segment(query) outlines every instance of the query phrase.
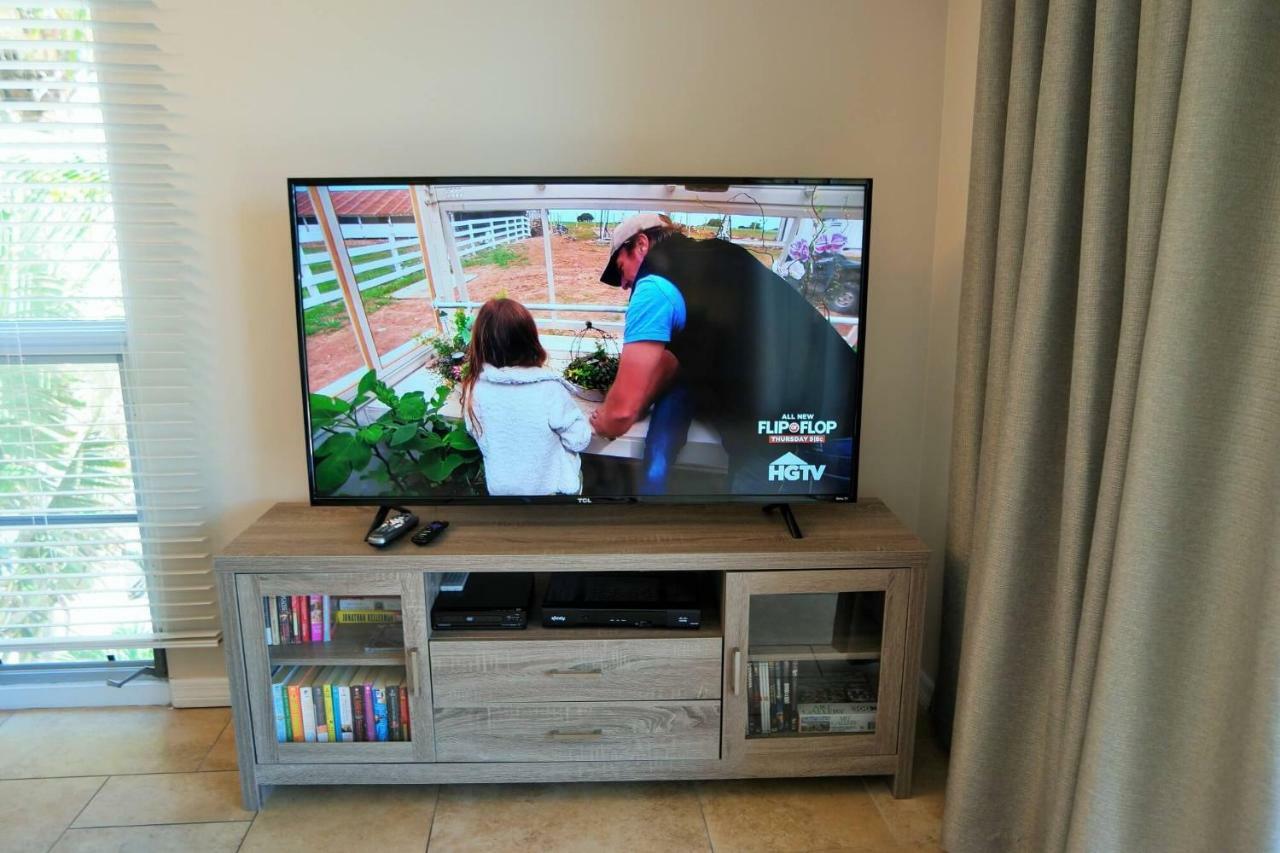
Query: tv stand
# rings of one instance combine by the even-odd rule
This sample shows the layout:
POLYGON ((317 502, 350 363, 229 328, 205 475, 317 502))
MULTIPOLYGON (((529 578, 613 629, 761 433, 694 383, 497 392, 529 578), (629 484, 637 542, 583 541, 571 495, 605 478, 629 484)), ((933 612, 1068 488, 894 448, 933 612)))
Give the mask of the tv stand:
POLYGON ((793 512, 789 503, 776 503, 763 506, 763 510, 766 514, 775 510, 779 510, 790 534, 793 539, 803 539, 803 533, 796 520, 793 512))
POLYGON ((806 535, 794 540, 773 524, 760 524, 760 507, 750 505, 450 506, 450 534, 424 550, 403 539, 380 551, 362 541, 368 509, 278 503, 215 558, 244 804, 255 810, 274 785, 671 780, 890 774, 895 797, 910 795, 925 590, 926 547, 881 502, 867 499, 855 504, 805 503, 789 508, 806 535), (532 572, 540 585, 554 572, 702 572, 712 591, 699 628, 543 628, 537 595, 525 630, 433 631, 428 616, 445 572, 532 572), (409 736, 398 740, 309 741, 275 705, 287 680, 318 686, 399 682, 409 736), (299 597, 330 597, 329 640, 291 643, 279 635, 299 597), (352 602, 391 611, 404 630, 389 632, 352 612, 352 602), (853 694, 870 689, 874 704, 853 694))

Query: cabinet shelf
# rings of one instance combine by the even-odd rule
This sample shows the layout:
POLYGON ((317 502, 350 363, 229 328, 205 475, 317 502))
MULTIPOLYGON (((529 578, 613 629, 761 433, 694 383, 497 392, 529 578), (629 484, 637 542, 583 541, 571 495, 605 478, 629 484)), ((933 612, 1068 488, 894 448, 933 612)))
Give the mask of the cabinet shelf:
POLYGON ((270 665, 313 665, 366 666, 403 666, 406 662, 404 648, 389 649, 381 651, 365 651, 365 644, 373 633, 373 628, 351 631, 328 642, 316 643, 282 644, 268 647, 270 665))
POLYGON ((821 661, 842 660, 878 660, 881 656, 881 637, 877 634, 862 634, 850 636, 842 648, 829 644, 800 644, 753 646, 749 648, 748 659, 754 661, 807 660, 821 661))

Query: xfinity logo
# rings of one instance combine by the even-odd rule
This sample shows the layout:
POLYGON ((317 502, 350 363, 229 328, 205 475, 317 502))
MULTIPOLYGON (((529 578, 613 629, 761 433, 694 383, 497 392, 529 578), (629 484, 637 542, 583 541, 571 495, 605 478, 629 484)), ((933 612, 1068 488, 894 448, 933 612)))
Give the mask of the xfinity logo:
POLYGON ((825 472, 826 465, 811 465, 792 453, 786 453, 769 464, 768 481, 819 481, 825 472))

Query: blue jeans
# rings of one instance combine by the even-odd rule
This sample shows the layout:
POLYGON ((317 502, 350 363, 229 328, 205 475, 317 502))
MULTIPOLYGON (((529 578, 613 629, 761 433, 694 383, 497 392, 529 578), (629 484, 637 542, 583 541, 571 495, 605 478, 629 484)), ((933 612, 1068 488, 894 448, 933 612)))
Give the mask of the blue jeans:
POLYGON ((686 442, 693 415, 691 395, 684 383, 676 383, 655 401, 649 419, 649 425, 644 448, 642 478, 637 492, 641 495, 667 495, 669 472, 686 442))

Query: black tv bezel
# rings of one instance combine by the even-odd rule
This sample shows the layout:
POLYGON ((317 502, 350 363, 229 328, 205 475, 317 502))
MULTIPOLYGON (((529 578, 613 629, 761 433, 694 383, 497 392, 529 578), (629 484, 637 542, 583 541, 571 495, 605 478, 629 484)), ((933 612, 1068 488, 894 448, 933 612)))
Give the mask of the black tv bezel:
POLYGON ((671 504, 741 503, 758 505, 805 501, 851 503, 857 501, 866 343, 866 327, 873 178, 684 177, 658 176, 494 176, 334 177, 292 177, 287 179, 291 255, 294 272, 294 299, 309 497, 311 506, 339 506, 544 505, 596 505, 640 503, 671 504), (738 494, 637 496, 540 495, 536 496, 460 496, 334 497, 318 495, 315 485, 307 367, 304 312, 301 294, 302 272, 297 240, 296 188, 312 186, 431 184, 552 184, 556 183, 721 185, 772 186, 862 186, 864 193, 858 339, 853 437, 849 489, 848 494, 798 495, 742 495, 738 494))

